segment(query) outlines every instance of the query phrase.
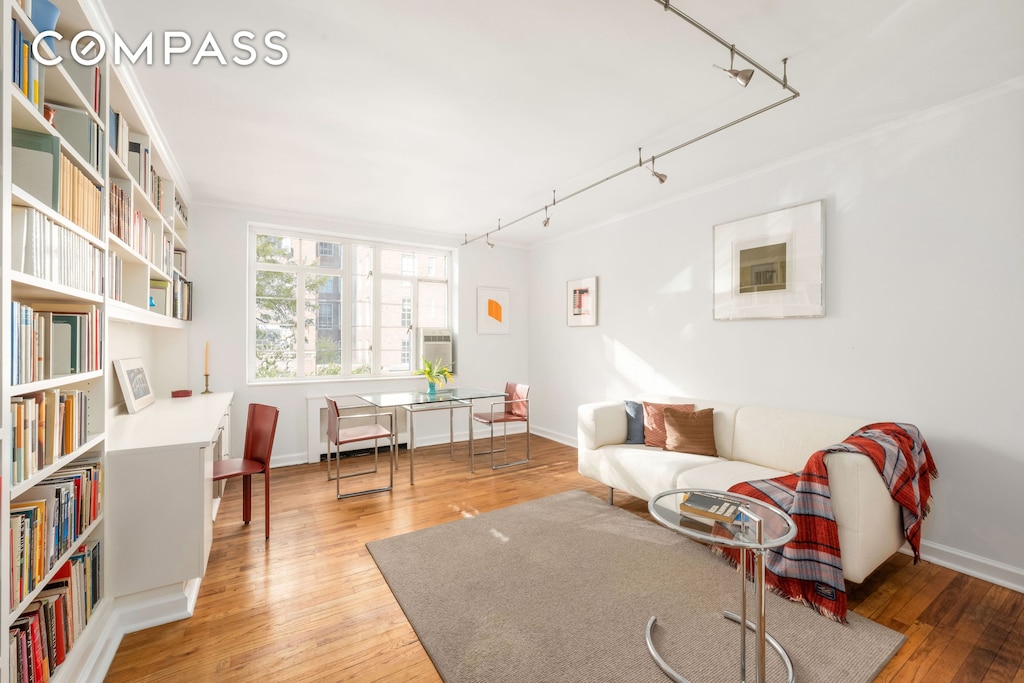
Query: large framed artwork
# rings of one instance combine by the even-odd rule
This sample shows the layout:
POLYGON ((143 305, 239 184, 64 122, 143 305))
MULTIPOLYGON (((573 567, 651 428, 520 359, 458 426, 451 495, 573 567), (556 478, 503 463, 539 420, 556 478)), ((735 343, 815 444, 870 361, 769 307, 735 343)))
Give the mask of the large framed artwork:
POLYGON ((136 413, 156 401, 145 371, 142 358, 126 358, 113 361, 115 370, 128 412, 132 414, 136 413))
POLYGON ((729 320, 759 318, 819 317, 824 315, 824 259, 823 200, 808 203, 740 220, 714 226, 714 319, 729 320))
POLYGON ((477 292, 478 305, 477 320, 477 330, 479 334, 510 334, 510 327, 509 309, 510 299, 510 290, 502 288, 478 287, 477 292))
POLYGON ((597 324, 597 296, 596 277, 588 277, 567 282, 567 326, 593 326, 597 324))

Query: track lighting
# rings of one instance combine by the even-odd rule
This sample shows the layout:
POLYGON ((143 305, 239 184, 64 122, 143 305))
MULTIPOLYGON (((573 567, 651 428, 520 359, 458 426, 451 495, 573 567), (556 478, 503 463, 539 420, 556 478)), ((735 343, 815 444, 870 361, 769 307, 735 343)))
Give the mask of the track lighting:
POLYGON ((750 69, 738 70, 734 69, 735 45, 730 45, 730 65, 728 69, 716 65, 712 65, 726 72, 730 77, 735 79, 742 87, 746 87, 754 74, 754 70, 750 69))
MULTIPOLYGON (((671 0, 654 0, 667 12, 671 12, 722 46, 730 49, 729 69, 716 65, 712 66, 724 71, 744 88, 748 85, 756 70, 782 87, 786 93, 781 99, 722 124, 651 156, 649 168, 644 162, 641 149, 639 162, 628 166, 577 189, 565 193, 560 201, 564 202, 641 167, 648 169, 661 185, 667 181, 667 174, 654 170, 655 159, 678 151, 795 99, 801 94, 788 83, 787 65, 788 57, 782 60, 782 78, 777 76, 748 55, 737 50, 735 46, 671 4, 671 0), (735 69, 735 59, 737 54, 753 68, 735 69)), ((473 237, 464 234, 463 246, 482 238, 491 250, 495 246, 489 239, 491 234, 521 222, 535 218, 543 210, 544 216, 541 222, 544 227, 549 226, 551 217, 550 209, 556 205, 553 191, 552 202, 517 218, 502 226, 499 219, 497 229, 479 234, 473 237)))
POLYGON ((655 171, 653 167, 654 165, 654 160, 652 156, 650 172, 658 180, 659 184, 663 184, 667 181, 667 176, 666 174, 655 171))
POLYGON ((556 196, 556 192, 554 189, 552 192, 552 201, 550 205, 545 205, 544 210, 545 216, 542 222, 542 227, 548 227, 550 222, 550 216, 548 212, 549 208, 554 206, 557 202, 556 196))
MULTIPOLYGON (((668 178, 667 174, 661 173, 654 170, 654 162, 656 157, 652 156, 650 160, 650 168, 648 169, 654 177, 658 180, 659 184, 664 184, 668 178)), ((642 148, 638 148, 639 161, 637 165, 643 167, 644 163, 642 153, 642 148)))

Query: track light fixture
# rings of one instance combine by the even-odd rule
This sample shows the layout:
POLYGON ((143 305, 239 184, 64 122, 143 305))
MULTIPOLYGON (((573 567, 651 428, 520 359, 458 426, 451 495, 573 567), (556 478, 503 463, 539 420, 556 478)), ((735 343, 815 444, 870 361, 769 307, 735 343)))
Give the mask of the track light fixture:
POLYGON ((738 70, 734 69, 735 45, 730 45, 730 65, 728 69, 716 65, 712 65, 726 72, 730 77, 735 79, 742 87, 746 87, 754 74, 754 70, 750 69, 738 70))
MULTIPOLYGON (((728 70, 715 64, 713 66, 724 71, 744 88, 748 85, 756 70, 779 85, 786 93, 782 98, 722 124, 651 156, 649 171, 663 185, 669 176, 654 169, 654 159, 673 153, 798 98, 801 94, 788 82, 787 65, 788 59, 781 60, 783 73, 781 78, 717 34, 671 4, 671 0, 654 0, 667 12, 672 13, 722 46, 730 49, 730 61, 728 70), (753 68, 735 69, 735 58, 737 54, 753 68)), ((497 229, 470 237, 464 233, 463 246, 483 238, 490 249, 495 246, 490 240, 491 234, 543 213, 542 225, 548 227, 551 216, 549 210, 556 204, 553 191, 553 199, 551 203, 521 216, 502 226, 499 219, 497 229)), ((628 166, 607 176, 565 194, 560 201, 564 202, 645 165, 641 152, 639 164, 628 166)))
POLYGON ((550 205, 545 205, 544 210, 545 216, 542 222, 542 227, 548 227, 550 222, 550 216, 548 212, 549 207, 553 207, 557 202, 556 195, 556 191, 552 190, 552 201, 550 205))
MULTIPOLYGON (((650 168, 648 169, 654 177, 658 180, 659 184, 664 184, 668 178, 667 174, 661 173, 654 170, 655 155, 650 158, 650 168)), ((643 167, 644 163, 642 153, 642 148, 638 148, 639 161, 638 165, 643 167)))
POLYGON ((658 180, 659 184, 664 184, 666 181, 668 176, 666 174, 658 172, 654 170, 654 157, 652 157, 651 162, 650 171, 653 176, 658 180))

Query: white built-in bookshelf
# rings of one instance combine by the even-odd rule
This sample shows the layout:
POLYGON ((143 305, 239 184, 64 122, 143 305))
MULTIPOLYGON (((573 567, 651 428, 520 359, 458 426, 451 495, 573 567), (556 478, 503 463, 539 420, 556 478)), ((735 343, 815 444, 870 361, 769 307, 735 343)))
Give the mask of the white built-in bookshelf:
POLYGON ((111 365, 115 353, 142 349, 148 363, 160 365, 164 381, 184 380, 184 322, 191 318, 191 285, 187 274, 188 208, 168 169, 168 157, 133 81, 105 59, 93 67, 75 63, 62 43, 40 49, 45 58, 65 57, 60 65, 44 66, 31 55, 31 45, 55 7, 60 11, 55 28, 66 37, 87 29, 110 33, 90 0, 1 0, 6 23, 2 36, 2 201, 3 216, 0 329, 4 362, 2 382, 3 428, 0 432, 0 616, 4 637, 0 639, 0 683, 26 680, 25 667, 32 669, 32 680, 43 680, 40 665, 55 682, 87 679, 112 656, 120 635, 113 625, 111 579, 105 570, 115 539, 109 534, 116 521, 107 518, 105 475, 121 396, 111 365), (153 340, 170 329, 175 330, 166 357, 153 340))

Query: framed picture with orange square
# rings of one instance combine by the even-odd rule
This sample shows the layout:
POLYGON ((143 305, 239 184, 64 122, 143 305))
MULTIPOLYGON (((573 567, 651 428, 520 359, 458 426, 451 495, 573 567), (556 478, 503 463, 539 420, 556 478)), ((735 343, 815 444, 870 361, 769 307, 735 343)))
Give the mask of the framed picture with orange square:
POLYGON ((510 290, 505 288, 477 287, 477 330, 479 334, 510 334, 510 290))

